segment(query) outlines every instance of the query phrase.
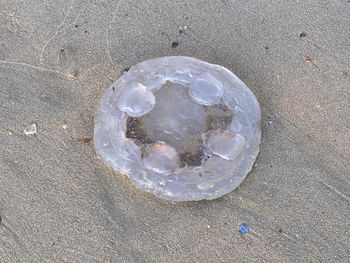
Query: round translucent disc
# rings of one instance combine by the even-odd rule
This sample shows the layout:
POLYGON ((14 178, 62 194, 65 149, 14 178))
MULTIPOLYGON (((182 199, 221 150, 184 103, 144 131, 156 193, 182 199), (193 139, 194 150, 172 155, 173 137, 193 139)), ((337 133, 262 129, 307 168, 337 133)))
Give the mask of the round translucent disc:
POLYGON ((134 66, 113 83, 103 96, 96 115, 94 140, 97 153, 106 164, 110 165, 117 171, 128 176, 139 188, 171 201, 185 201, 217 198, 235 189, 244 179, 252 168, 258 153, 261 135, 260 126, 261 113, 258 101, 246 85, 235 75, 224 67, 207 63, 193 58, 192 57, 166 57, 147 60, 134 66))

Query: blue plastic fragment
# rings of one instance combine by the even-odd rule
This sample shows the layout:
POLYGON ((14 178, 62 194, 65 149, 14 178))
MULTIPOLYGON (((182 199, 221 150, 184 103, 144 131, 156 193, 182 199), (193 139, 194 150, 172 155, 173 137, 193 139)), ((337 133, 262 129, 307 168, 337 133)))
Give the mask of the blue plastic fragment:
POLYGON ((240 225, 239 231, 241 234, 245 234, 249 233, 249 226, 246 224, 244 223, 240 225))

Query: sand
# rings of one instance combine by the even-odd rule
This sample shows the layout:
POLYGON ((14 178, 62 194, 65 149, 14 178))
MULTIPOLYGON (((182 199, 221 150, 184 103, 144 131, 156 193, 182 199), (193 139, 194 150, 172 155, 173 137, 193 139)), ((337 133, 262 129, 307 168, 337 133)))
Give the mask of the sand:
POLYGON ((0 4, 0 183, 0 262, 9 262, 349 262, 350 232, 350 130, 350 4, 347 0, 327 1, 310 0, 300 1, 252 1, 242 0, 200 1, 148 1, 75 0, 67 1, 24 1, 2 0, 0 4), (149 58, 168 55, 186 55, 225 66, 239 76, 253 91, 260 102, 263 116, 261 149, 255 167, 238 189, 218 200, 176 204, 171 204, 137 190, 125 176, 116 173, 98 159, 92 142, 95 112, 102 94, 110 84, 122 74, 123 69, 149 58), (36 123, 37 134, 25 135, 23 129, 36 123), (239 227, 243 222, 251 228, 247 235, 239 234, 239 227))

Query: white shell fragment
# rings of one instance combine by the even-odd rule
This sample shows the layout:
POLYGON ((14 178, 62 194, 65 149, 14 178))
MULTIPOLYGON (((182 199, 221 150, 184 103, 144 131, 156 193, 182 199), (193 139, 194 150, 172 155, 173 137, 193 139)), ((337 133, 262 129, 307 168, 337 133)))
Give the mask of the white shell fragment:
POLYGON ((139 83, 137 83, 129 89, 128 89, 123 92, 119 98, 118 102, 118 106, 119 110, 127 112, 129 116, 138 117, 143 115, 151 111, 155 104, 155 98, 152 92, 146 87, 139 83))
POLYGON ((219 198, 238 187, 252 168, 259 151, 261 135, 260 126, 261 114, 259 104, 254 95, 240 79, 230 71, 222 66, 210 64, 190 57, 175 56, 147 60, 132 67, 110 86, 104 95, 96 115, 94 140, 97 153, 105 163, 112 166, 114 170, 126 174, 138 187, 159 197, 173 202, 219 198))
POLYGON ((159 141, 154 144, 147 145, 145 151, 145 155, 143 159, 143 163, 146 168, 158 173, 169 173, 177 168, 179 159, 176 150, 171 146, 159 141))
POLYGON ((210 74, 206 73, 200 76, 191 83, 189 89, 189 94, 192 99, 196 102, 203 105, 210 105, 217 104, 220 100, 224 92, 223 85, 210 74))
POLYGON ((29 126, 24 129, 24 134, 27 135, 32 135, 37 133, 37 131, 36 124, 33 124, 29 126))

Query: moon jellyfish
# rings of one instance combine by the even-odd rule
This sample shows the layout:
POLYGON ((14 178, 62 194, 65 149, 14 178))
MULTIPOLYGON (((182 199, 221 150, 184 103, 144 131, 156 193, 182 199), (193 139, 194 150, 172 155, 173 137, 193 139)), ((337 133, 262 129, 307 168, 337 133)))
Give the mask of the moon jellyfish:
POLYGON ((235 75, 224 67, 207 63, 190 57, 175 56, 147 60, 132 67, 113 83, 103 96, 96 116, 94 136, 96 151, 103 161, 117 171, 128 176, 136 186, 161 198, 175 202, 218 198, 238 187, 250 171, 258 154, 261 136, 260 126, 261 114, 258 101, 246 85, 235 75))

